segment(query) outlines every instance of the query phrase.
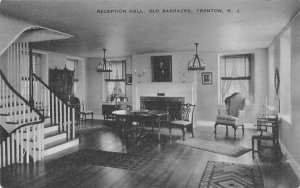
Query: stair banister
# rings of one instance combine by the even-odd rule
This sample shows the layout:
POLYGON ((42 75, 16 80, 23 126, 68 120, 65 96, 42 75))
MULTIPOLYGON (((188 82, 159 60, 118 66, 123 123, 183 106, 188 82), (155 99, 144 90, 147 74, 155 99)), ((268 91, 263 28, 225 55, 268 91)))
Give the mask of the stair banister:
POLYGON ((30 163, 30 157, 32 157, 33 161, 42 160, 44 147, 41 143, 41 138, 45 137, 43 131, 44 127, 43 123, 45 119, 43 115, 26 100, 10 83, 5 76, 1 69, 0 71, 0 75, 2 106, 2 116, 7 118, 6 127, 9 128, 9 126, 16 126, 9 130, 7 139, 2 139, 0 150, 0 168, 5 166, 10 165, 15 163, 24 162, 24 158, 26 163, 30 163))

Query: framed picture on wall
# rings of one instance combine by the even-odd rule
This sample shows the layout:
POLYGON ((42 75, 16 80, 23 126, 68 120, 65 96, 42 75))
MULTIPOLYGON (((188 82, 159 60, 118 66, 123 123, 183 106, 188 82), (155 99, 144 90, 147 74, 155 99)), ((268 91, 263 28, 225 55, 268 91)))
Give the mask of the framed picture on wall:
POLYGON ((132 85, 132 74, 126 74, 126 85, 132 85))
POLYGON ((152 71, 152 82, 172 82, 172 56, 153 56, 151 57, 152 71))
POLYGON ((212 83, 212 72, 203 72, 202 75, 202 84, 205 85, 211 85, 212 83))

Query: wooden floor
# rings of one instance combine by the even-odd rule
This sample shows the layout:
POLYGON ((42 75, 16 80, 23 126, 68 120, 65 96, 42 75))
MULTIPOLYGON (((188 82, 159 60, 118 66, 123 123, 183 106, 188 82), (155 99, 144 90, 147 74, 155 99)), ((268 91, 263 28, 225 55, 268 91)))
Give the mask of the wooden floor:
MULTIPOLYGON (((112 131, 93 131, 89 134, 79 134, 80 144, 79 149, 87 148, 91 149, 126 153, 140 148, 138 147, 153 147, 158 151, 156 156, 149 162, 139 170, 135 171, 94 165, 83 163, 76 166, 71 166, 58 170, 53 169, 51 170, 45 168, 45 164, 27 165, 15 165, 1 169, 1 183, 4 188, 9 187, 28 187, 32 188, 53 187, 57 188, 62 187, 118 187, 122 188, 163 187, 198 187, 200 181, 208 160, 212 160, 246 164, 258 164, 262 172, 264 184, 266 188, 281 188, 298 187, 299 181, 289 166, 284 160, 279 163, 263 161, 257 157, 253 160, 250 152, 235 158, 209 152, 180 145, 175 143, 176 138, 181 135, 181 131, 172 131, 173 135, 172 139, 169 139, 167 129, 161 129, 161 137, 159 143, 157 134, 151 134, 145 138, 146 145, 137 146, 134 142, 126 141, 120 136, 119 132, 112 129, 112 131)), ((243 146, 251 149, 251 135, 256 131, 253 129, 246 129, 244 136, 241 130, 237 130, 237 138, 233 139, 233 130, 229 128, 229 132, 227 136, 223 127, 219 125, 217 136, 213 135, 213 127, 203 127, 195 127, 195 137, 210 140, 215 140, 219 142, 243 146)), ((102 126, 103 122, 95 120, 94 122, 87 122, 86 126, 90 127, 97 126, 102 126)), ((187 133, 185 137, 191 137, 191 134, 187 133)), ((111 126, 109 123, 104 126, 111 126)))

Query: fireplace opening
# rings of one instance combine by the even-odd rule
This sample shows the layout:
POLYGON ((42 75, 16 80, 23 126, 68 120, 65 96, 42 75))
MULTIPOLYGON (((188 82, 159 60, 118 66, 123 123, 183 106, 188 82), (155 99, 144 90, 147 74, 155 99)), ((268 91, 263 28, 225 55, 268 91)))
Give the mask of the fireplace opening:
POLYGON ((159 110, 168 111, 170 120, 179 119, 181 119, 181 107, 183 103, 184 105, 184 97, 146 97, 142 96, 144 97, 140 97, 140 107, 141 109, 154 110, 159 110))

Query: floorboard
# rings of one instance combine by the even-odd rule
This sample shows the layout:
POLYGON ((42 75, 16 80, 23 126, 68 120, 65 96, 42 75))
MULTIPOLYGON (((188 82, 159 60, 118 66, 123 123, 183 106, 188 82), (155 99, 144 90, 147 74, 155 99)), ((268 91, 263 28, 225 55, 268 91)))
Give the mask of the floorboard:
MULTIPOLYGON (((98 126, 106 127, 107 129, 78 134, 80 144, 78 149, 89 149, 125 153, 134 153, 143 149, 154 149, 156 153, 152 160, 137 170, 127 170, 102 166, 86 163, 86 161, 76 165, 56 166, 50 168, 46 165, 57 159, 54 159, 33 165, 26 165, 20 164, 7 167, 1 169, 1 183, 4 188, 9 187, 35 188, 53 187, 57 188, 64 187, 98 187, 113 188, 172 187, 198 187, 208 160, 212 160, 236 163, 249 164, 257 164, 261 170, 265 187, 270 188, 278 187, 291 188, 298 187, 300 182, 284 158, 281 162, 267 161, 262 159, 256 155, 253 160, 251 151, 239 157, 230 157, 210 152, 181 145, 175 143, 176 139, 181 139, 181 130, 172 130, 172 137, 169 139, 168 130, 164 128, 161 129, 160 142, 157 134, 153 133, 146 136, 140 145, 137 145, 134 139, 127 139, 123 137, 118 130, 114 129, 112 124, 103 121, 93 120, 79 126, 87 128, 98 126)), ((195 137, 208 140, 212 140, 227 144, 237 145, 251 148, 251 136, 257 130, 253 129, 246 129, 244 136, 239 128, 235 139, 233 136, 233 130, 229 130, 226 135, 226 128, 218 127, 217 136, 213 133, 214 128, 207 126, 200 126, 195 128, 195 137)), ((191 137, 191 133, 187 133, 185 137, 191 137)))

